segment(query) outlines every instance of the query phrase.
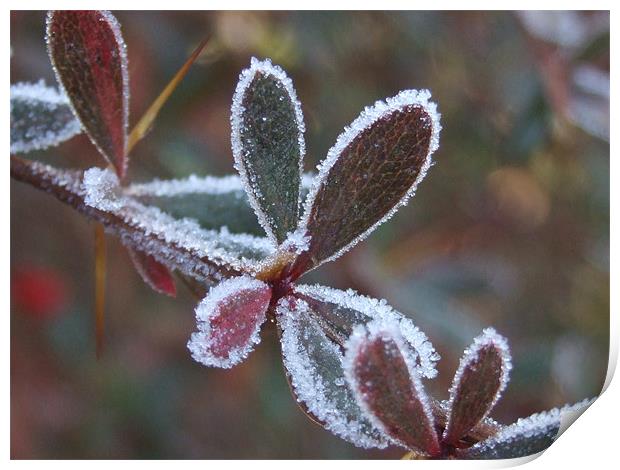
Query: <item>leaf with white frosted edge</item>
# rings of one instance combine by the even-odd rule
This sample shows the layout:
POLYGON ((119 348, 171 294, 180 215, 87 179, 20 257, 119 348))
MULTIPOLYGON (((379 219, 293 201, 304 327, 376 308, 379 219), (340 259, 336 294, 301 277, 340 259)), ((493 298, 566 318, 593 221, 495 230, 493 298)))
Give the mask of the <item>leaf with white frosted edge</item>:
POLYGON ((194 360, 204 365, 223 368, 230 368, 243 360, 260 341, 260 327, 265 320, 271 297, 271 289, 268 285, 249 276, 242 276, 226 280, 211 289, 207 295, 196 308, 196 315, 198 331, 192 334, 188 347, 194 360))
POLYGON ((46 86, 43 80, 36 83, 28 83, 22 82, 11 85, 10 90, 10 153, 23 153, 55 146, 73 137, 81 132, 81 125, 74 115, 67 97, 55 88, 46 86))
POLYGON ((311 307, 311 313, 324 331, 328 332, 331 338, 343 346, 357 324, 365 324, 373 320, 392 320, 398 323, 401 333, 416 355, 414 363, 419 374, 424 377, 432 378, 437 375, 435 364, 440 358, 425 334, 416 327, 413 322, 394 309, 383 299, 377 299, 361 295, 352 289, 346 291, 335 289, 320 285, 296 285, 294 289, 294 295, 303 300, 311 307))
POLYGON ((49 55, 58 81, 68 97, 74 112, 91 140, 108 162, 114 166, 119 177, 123 180, 127 167, 126 147, 129 109, 129 92, 126 47, 122 37, 119 23, 109 11, 81 10, 57 10, 48 12, 47 20, 46 39, 49 55))
POLYGON ((339 347, 327 337, 308 312, 308 306, 305 302, 289 296, 281 299, 277 306, 278 321, 281 328, 281 340, 283 360, 292 389, 298 401, 313 418, 332 433, 360 447, 369 448, 384 448, 387 444, 386 438, 371 424, 357 404, 350 389, 347 387, 342 368, 342 353, 339 347))
POLYGON ((292 82, 281 68, 273 65, 269 59, 262 61, 252 58, 250 67, 242 72, 234 95, 231 111, 231 140, 235 166, 242 178, 252 206, 256 212, 259 221, 270 238, 279 244, 285 240, 288 233, 296 229, 299 216, 300 194, 300 183, 305 152, 303 115, 292 82))
POLYGON ((487 416, 499 399, 509 380, 509 372, 511 368, 511 357, 506 339, 500 335, 492 328, 486 328, 465 351, 454 378, 450 389, 449 412, 448 423, 443 435, 443 440, 448 443, 454 444, 483 419, 487 416))
POLYGON ((486 440, 480 442, 469 448, 458 451, 458 457, 469 459, 502 459, 524 457, 546 450, 554 441, 560 429, 563 415, 584 411, 594 400, 585 400, 576 404, 550 410, 532 415, 526 418, 521 418, 514 423, 501 429, 498 433, 486 440))
POLYGON ((107 169, 92 168, 84 172, 82 189, 85 204, 99 210, 112 214, 125 224, 139 228, 150 235, 152 240, 145 246, 143 240, 121 239, 126 246, 141 250, 153 256, 168 267, 193 277, 197 277, 195 258, 206 259, 212 265, 232 268, 240 272, 252 273, 257 270, 261 261, 271 255, 274 251, 272 243, 266 238, 260 238, 246 234, 232 234, 224 226, 218 230, 203 229, 197 222, 191 219, 176 219, 155 207, 144 205, 136 199, 125 194, 119 184, 119 180, 115 173, 107 169), (193 256, 180 259, 169 259, 165 251, 167 245, 174 245, 182 248, 193 256))
POLYGON ((400 326, 397 321, 381 319, 356 327, 345 347, 345 355, 343 367, 347 381, 356 398, 357 402, 374 424, 396 443, 411 450, 433 456, 438 456, 441 450, 437 434, 434 427, 434 420, 430 401, 424 390, 419 374, 415 366, 415 359, 400 332, 400 326))
POLYGON ((163 294, 176 298, 176 286, 172 275, 166 266, 159 262, 152 256, 138 250, 127 248, 131 260, 136 270, 147 285, 157 292, 163 294))
MULTIPOLYGON (((158 207, 165 212, 176 218, 188 217, 196 220, 203 228, 218 229, 225 225, 232 233, 248 233, 264 237, 264 231, 257 221, 256 215, 250 204, 239 175, 232 175, 221 177, 191 175, 182 179, 162 180, 158 179, 144 183, 130 184, 125 189, 125 193, 134 197, 145 204, 158 207)), ((305 173, 302 177, 302 198, 307 193, 312 182, 314 175, 305 173)))
POLYGON ((312 238, 310 249, 299 258, 293 271, 296 277, 324 262, 337 258, 367 236, 378 226, 387 220, 412 196, 431 164, 431 156, 438 147, 440 126, 436 105, 429 101, 430 95, 428 91, 406 90, 385 101, 378 101, 371 107, 367 107, 360 115, 338 138, 319 168, 319 174, 304 204, 304 214, 300 224, 312 238))

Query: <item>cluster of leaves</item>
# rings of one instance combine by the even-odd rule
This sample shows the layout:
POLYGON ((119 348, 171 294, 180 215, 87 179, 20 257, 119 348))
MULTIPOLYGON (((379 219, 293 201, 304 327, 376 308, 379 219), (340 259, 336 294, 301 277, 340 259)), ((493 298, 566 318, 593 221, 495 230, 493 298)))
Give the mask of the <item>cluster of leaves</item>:
POLYGON ((260 329, 270 316, 277 325, 287 377, 297 400, 311 418, 340 437, 365 448, 400 445, 421 456, 436 458, 500 458, 526 455, 545 449, 558 433, 562 410, 553 410, 504 427, 487 417, 507 383, 511 360, 505 340, 490 329, 477 338, 461 361, 447 403, 426 396, 421 379, 435 377, 438 355, 424 334, 406 317, 385 303, 350 291, 298 284, 299 277, 324 263, 336 259, 368 235, 409 200, 431 165, 431 156, 439 146, 440 117, 428 91, 407 90, 367 108, 341 134, 312 179, 302 174, 305 149, 303 115, 292 82, 283 70, 267 60, 252 59, 250 67, 242 72, 233 99, 231 118, 232 154, 240 177, 218 178, 193 176, 185 180, 127 184, 128 154, 142 134, 128 131, 129 87, 126 51, 118 23, 108 11, 55 11, 48 14, 47 31, 48 51, 62 91, 47 88, 44 84, 11 86, 11 153, 57 145, 83 129, 112 169, 93 168, 77 175, 37 164, 27 168, 46 178, 46 186, 61 187, 100 216, 108 232, 119 235, 140 275, 156 291, 173 296, 176 291, 173 271, 206 295, 196 308, 197 330, 187 343, 193 359, 207 366, 229 368, 244 360, 260 340, 260 329), (230 230, 236 219, 230 214, 220 225, 198 201, 213 205, 252 207, 267 238, 230 230))

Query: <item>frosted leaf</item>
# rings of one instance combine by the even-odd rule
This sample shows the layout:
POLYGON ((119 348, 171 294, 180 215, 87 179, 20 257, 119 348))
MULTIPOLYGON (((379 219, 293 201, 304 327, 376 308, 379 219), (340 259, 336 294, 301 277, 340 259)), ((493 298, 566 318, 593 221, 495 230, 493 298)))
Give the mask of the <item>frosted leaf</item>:
POLYGON ((112 214, 125 224, 139 229, 138 233, 147 235, 148 239, 143 236, 135 240, 125 233, 120 234, 124 245, 143 251, 168 267, 194 277, 208 277, 215 273, 204 273, 200 259, 206 259, 212 264, 229 267, 242 272, 255 272, 261 260, 273 254, 273 247, 268 239, 255 237, 247 234, 232 234, 224 226, 219 230, 204 230, 196 221, 187 218, 176 219, 154 207, 145 205, 120 190, 117 176, 108 169, 93 168, 85 171, 82 190, 86 204, 96 209, 112 214), (168 244, 180 247, 188 253, 187 257, 171 259, 167 250, 168 244))
POLYGON ((106 160, 114 166, 120 178, 124 178, 127 168, 126 146, 129 110, 129 81, 126 46, 122 37, 119 23, 109 11, 81 10, 57 10, 48 12, 47 18, 46 39, 49 55, 58 81, 65 93, 69 98, 71 107, 91 140, 106 160))
POLYGON ((34 150, 43 149, 60 144, 81 132, 81 126, 70 107, 68 98, 53 87, 48 87, 43 80, 36 83, 29 83, 21 82, 10 86, 10 142, 10 153, 24 153, 34 150))
POLYGON ((260 327, 266 319, 266 314, 271 298, 271 289, 268 285, 249 276, 242 276, 225 280, 211 289, 207 295, 196 308, 196 315, 198 331, 192 334, 191 338, 187 345, 192 355, 193 359, 205 365, 223 368, 230 368, 243 360, 260 341, 260 327))
POLYGON ((576 404, 539 413, 518 420, 513 424, 502 428, 498 433, 486 440, 478 443, 470 448, 462 450, 458 455, 464 458, 475 459, 499 459, 523 457, 540 452, 548 448, 556 438, 561 425, 563 415, 584 411, 594 400, 585 400, 576 404))
POLYGON ((311 415, 327 429, 336 435, 360 447, 369 448, 375 447, 384 448, 387 444, 386 438, 371 424, 357 404, 350 389, 346 386, 342 368, 342 353, 339 347, 326 336, 310 314, 308 305, 303 301, 288 296, 280 300, 277 306, 277 313, 282 332, 281 337, 283 360, 293 391, 298 401, 311 415))
POLYGON ((157 292, 163 294, 176 298, 176 288, 173 276, 166 266, 156 260, 153 256, 146 254, 141 251, 127 248, 131 260, 136 270, 147 285, 157 292))
POLYGON ((299 216, 300 194, 300 180, 303 169, 303 157, 305 152, 303 115, 292 82, 281 68, 273 65, 269 59, 262 61, 252 58, 250 67, 242 72, 234 95, 231 111, 231 141, 235 164, 259 221, 269 237, 276 243, 282 243, 287 233, 296 229, 299 216))
POLYGON ((384 299, 377 299, 361 295, 351 289, 344 291, 319 285, 296 285, 294 295, 300 298, 310 305, 315 313, 315 320, 320 323, 323 330, 329 332, 331 337, 342 345, 347 340, 355 326, 359 324, 365 324, 373 320, 393 320, 398 324, 402 335, 418 355, 415 361, 417 370, 422 377, 432 378, 438 375, 434 365, 440 358, 425 334, 416 327, 412 321, 393 309, 384 299))
POLYGON ((444 442, 455 443, 489 414, 492 409, 499 399, 509 380, 509 372, 511 368, 511 359, 507 341, 492 328, 486 328, 465 351, 455 375, 450 389, 449 412, 448 423, 443 435, 444 442))
POLYGON ((376 319, 365 325, 357 325, 345 346, 345 354, 343 365, 345 376, 359 406, 364 410, 375 426, 391 437, 394 442, 406 448, 436 457, 440 452, 439 442, 434 427, 434 420, 430 401, 424 390, 416 364, 416 356, 402 335, 399 322, 394 319, 376 319))
MULTIPOLYGON (((155 180, 145 183, 131 184, 126 189, 126 194, 131 195, 143 203, 156 206, 176 218, 188 217, 196 220, 203 228, 217 229, 226 225, 231 232, 241 232, 264 236, 264 231, 257 221, 255 213, 249 203, 248 197, 242 185, 239 175, 232 175, 221 177, 191 175, 187 178, 170 180, 155 180)), ((313 179, 314 174, 303 174, 302 179, 302 196, 307 193, 313 179)))
POLYGON ((297 275, 342 255, 393 215, 412 196, 431 164, 431 156, 438 147, 440 126, 435 104, 429 101, 430 95, 428 91, 405 90, 385 101, 378 101, 371 107, 366 108, 360 115, 339 137, 320 166, 317 178, 304 204, 304 214, 300 224, 312 238, 310 249, 296 264, 297 275))

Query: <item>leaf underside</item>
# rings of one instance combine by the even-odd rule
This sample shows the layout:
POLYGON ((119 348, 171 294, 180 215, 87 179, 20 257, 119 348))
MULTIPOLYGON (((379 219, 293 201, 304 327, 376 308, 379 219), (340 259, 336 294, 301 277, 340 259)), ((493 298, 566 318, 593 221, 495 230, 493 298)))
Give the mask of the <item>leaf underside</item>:
POLYGON ((71 11, 63 10, 51 12, 48 17, 47 41, 49 53, 58 79, 69 98, 74 110, 90 138, 104 156, 115 168, 120 178, 124 176, 126 169, 125 149, 127 136, 128 109, 126 55, 118 24, 110 13, 98 11, 71 11))
POLYGON ((172 275, 166 266, 157 261, 154 257, 143 252, 129 248, 127 248, 130 257, 135 268, 147 285, 157 292, 163 294, 176 298, 176 286, 172 275))
POLYGON ((455 443, 486 416, 495 402, 497 395, 500 391, 502 383, 501 379, 503 368, 502 354, 495 345, 491 343, 483 346, 477 350, 475 357, 465 365, 456 384, 448 426, 444 438, 448 443, 455 443))
POLYGON ((60 144, 81 132, 81 126, 75 117, 67 99, 53 88, 47 87, 41 82, 37 83, 20 83, 11 86, 10 117, 10 131, 11 153, 23 153, 60 144))
POLYGON ((290 297, 281 300, 278 306, 279 322, 282 329, 281 337, 283 360, 292 391, 305 411, 312 419, 340 437, 360 447, 385 447, 387 443, 385 437, 372 425, 358 405, 352 392, 347 386, 342 367, 342 353, 338 345, 329 338, 315 320, 316 312, 311 314, 309 306, 301 300, 290 297))
POLYGON ((282 82, 273 75, 258 70, 241 98, 241 113, 239 125, 239 156, 236 157, 245 170, 251 194, 266 217, 266 222, 278 243, 284 241, 288 232, 295 230, 299 216, 300 162, 302 155, 299 140, 300 130, 296 120, 295 105, 282 82))
POLYGON ((369 412, 382 424, 387 434, 412 450, 433 455, 439 454, 439 446, 432 420, 428 415, 424 405, 426 398, 419 382, 415 385, 413 378, 397 343, 392 339, 381 336, 377 336, 361 345, 353 359, 352 372, 356 387, 369 412))
POLYGON ((315 196, 307 221, 307 232, 311 237, 309 250, 300 257, 298 269, 307 270, 319 264, 345 248, 381 220, 405 197, 423 168, 429 152, 432 134, 432 118, 422 106, 410 105, 384 116, 358 134, 341 152, 315 196))

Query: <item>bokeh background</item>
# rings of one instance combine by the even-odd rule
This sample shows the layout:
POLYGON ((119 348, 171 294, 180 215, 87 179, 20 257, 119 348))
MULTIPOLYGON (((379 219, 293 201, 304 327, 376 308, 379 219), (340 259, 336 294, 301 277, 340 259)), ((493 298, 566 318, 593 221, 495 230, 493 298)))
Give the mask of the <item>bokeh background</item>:
MULTIPOLYGON (((443 129, 436 162, 410 204, 353 251, 304 279, 387 299, 428 334, 442 357, 438 378, 426 384, 431 392, 444 399, 461 351, 482 328, 492 325, 509 339, 514 358, 512 381, 493 415, 504 423, 531 413, 598 394, 606 375, 609 331, 609 14, 604 12, 440 12, 139 12, 115 12, 122 25, 129 56, 133 124, 204 36, 212 33, 211 44, 162 112, 150 136, 134 150, 129 175, 135 180, 233 172, 228 111, 238 75, 253 55, 271 58, 287 70, 297 88, 307 123, 307 171, 315 168, 341 131, 367 105, 406 88, 430 88, 442 114, 443 129)), ((359 450, 313 424, 298 410, 285 381, 274 331, 266 328, 261 344, 246 362, 229 371, 207 369, 192 361, 185 345, 194 325, 194 298, 180 285, 177 300, 157 295, 142 283, 117 239, 108 241, 107 349, 102 359, 95 361, 93 333, 93 226, 71 209, 21 183, 11 182, 11 450, 13 458, 373 458, 400 457, 398 448, 379 452, 359 450)), ((44 45, 44 12, 11 12, 11 81, 54 79, 44 45)), ((85 168, 103 163, 83 134, 55 149, 28 155, 61 166, 85 168)))

